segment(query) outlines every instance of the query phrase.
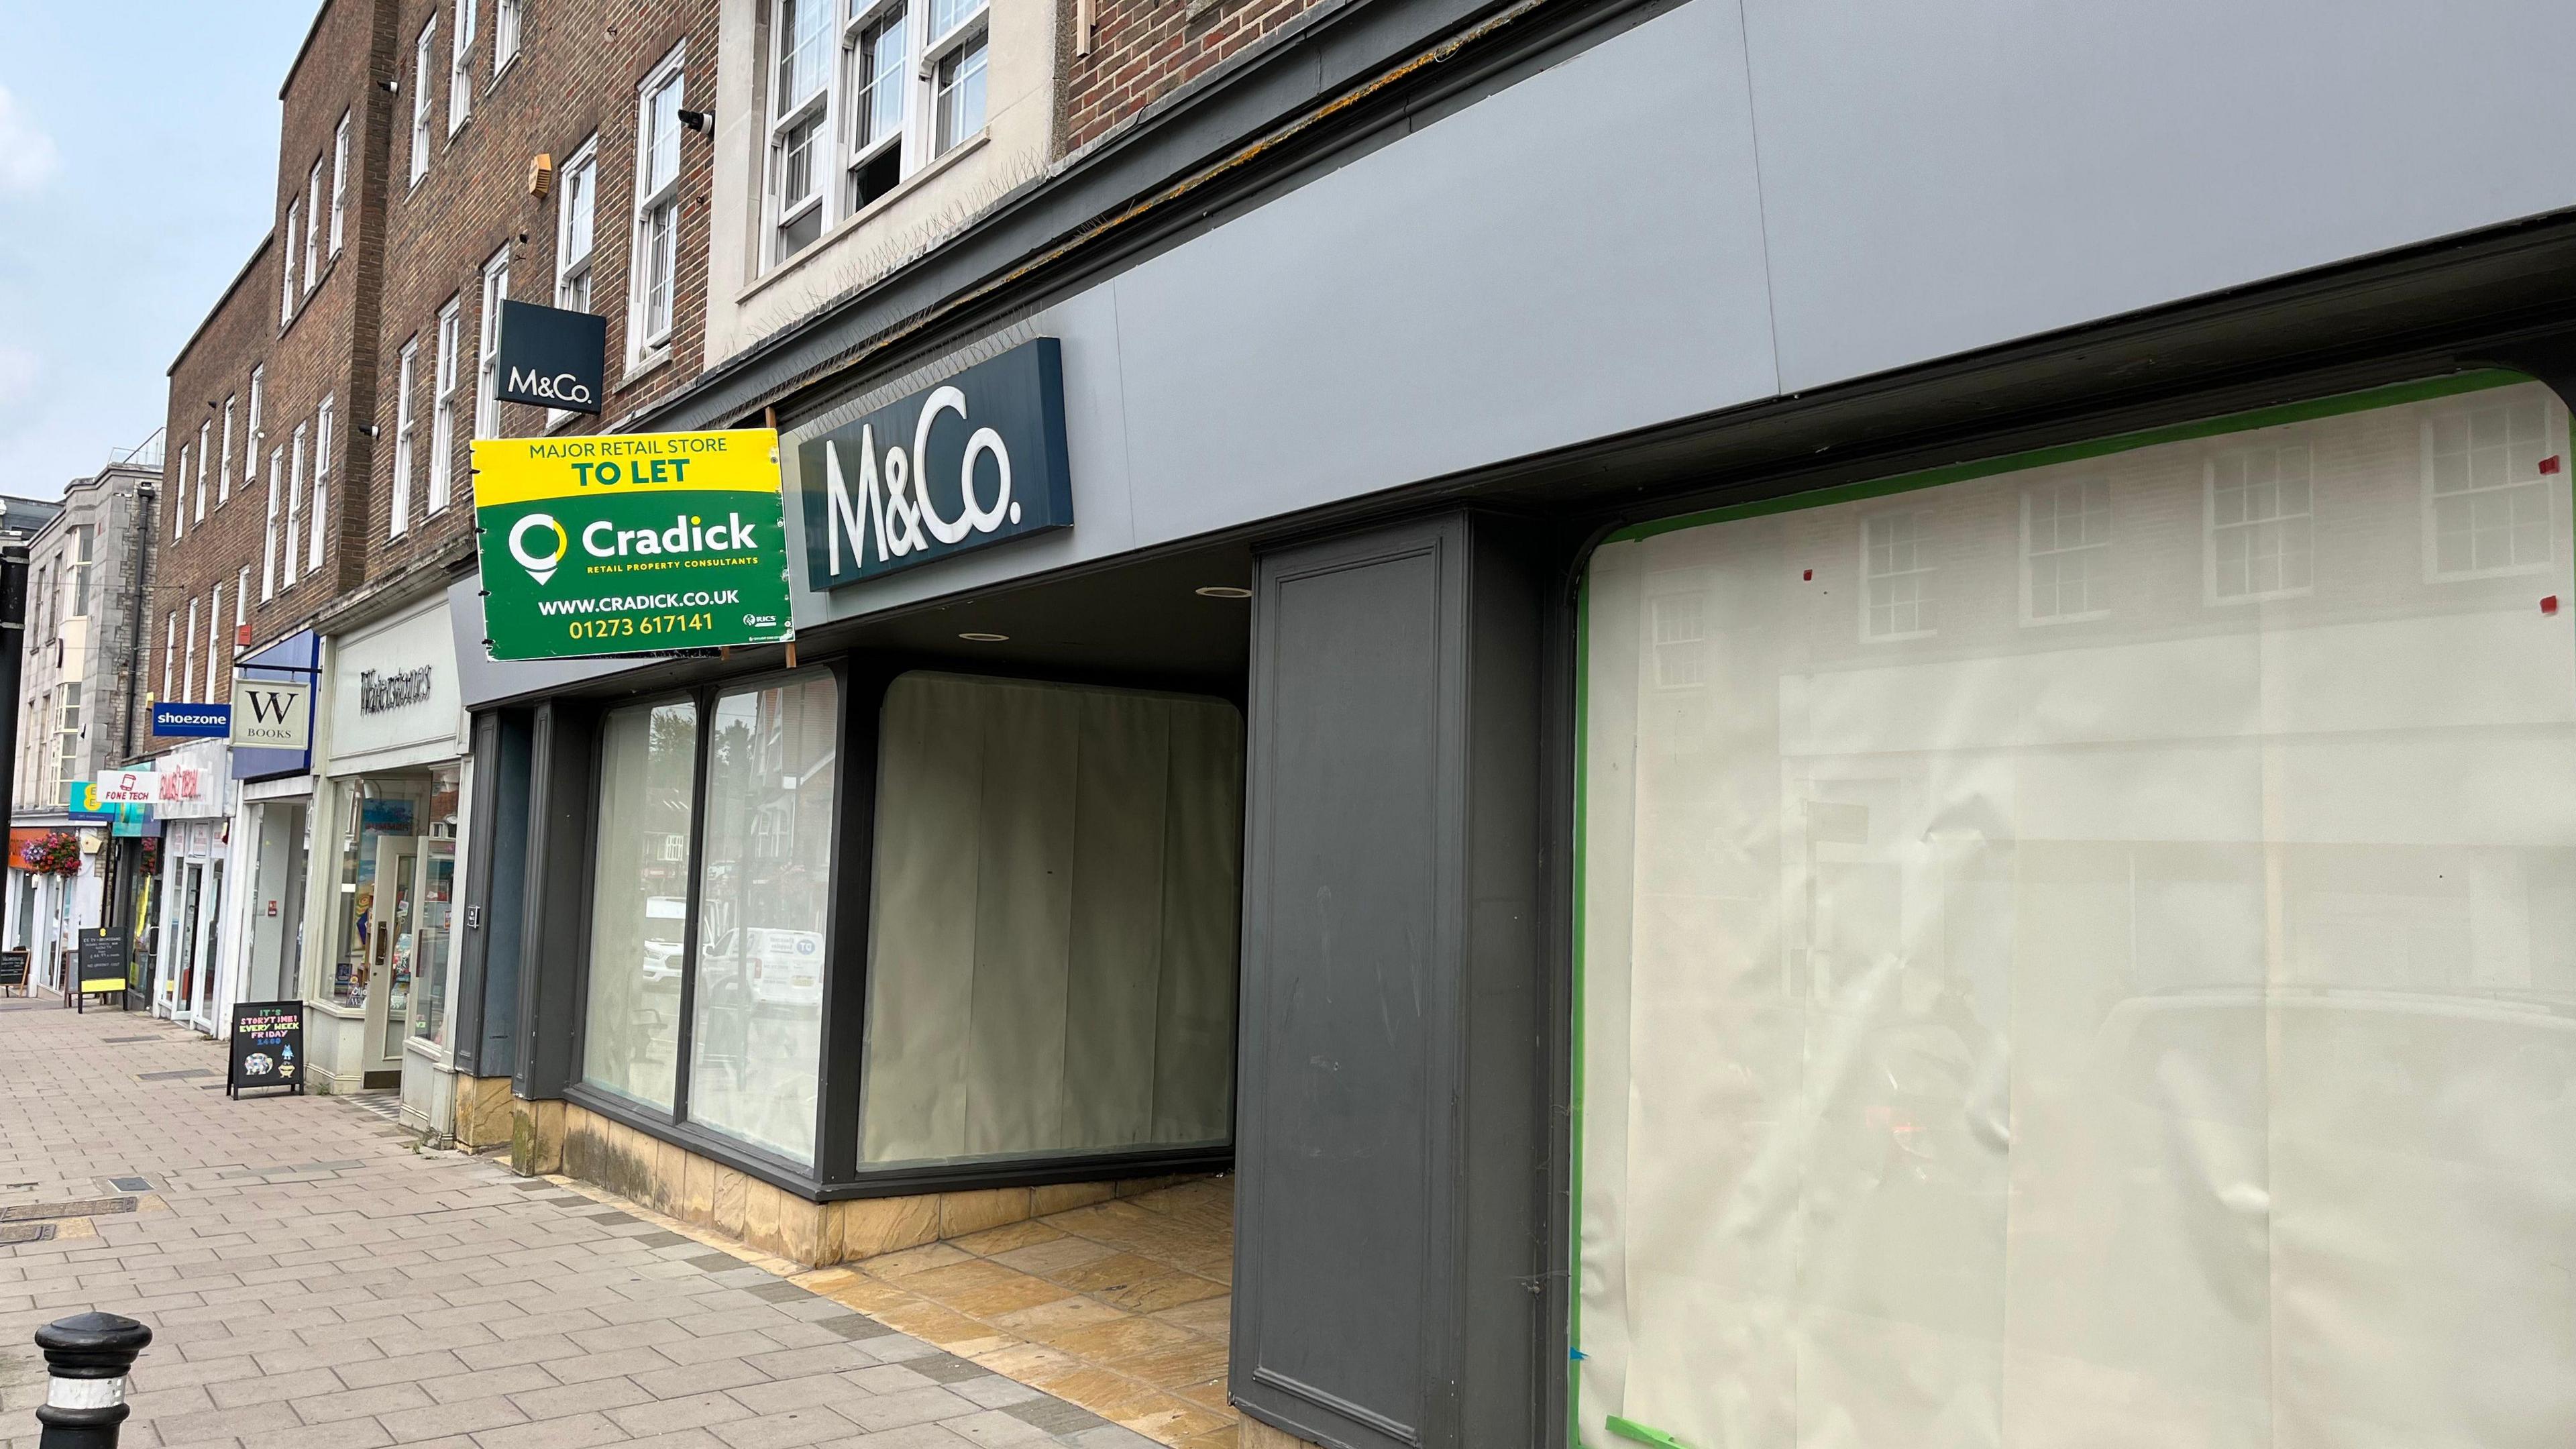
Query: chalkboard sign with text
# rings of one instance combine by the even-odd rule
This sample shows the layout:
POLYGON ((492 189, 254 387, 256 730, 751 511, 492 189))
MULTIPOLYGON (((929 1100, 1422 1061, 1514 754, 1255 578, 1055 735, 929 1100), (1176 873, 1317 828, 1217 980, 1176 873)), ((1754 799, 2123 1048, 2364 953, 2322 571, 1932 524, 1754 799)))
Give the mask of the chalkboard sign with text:
POLYGON ((24 949, 0 950, 0 990, 7 990, 21 995, 25 994, 28 976, 29 953, 24 949))
POLYGON ((77 933, 76 992, 81 1011, 85 1012, 88 996, 115 992, 121 999, 127 985, 127 937, 124 933, 84 927, 77 933))
POLYGON ((232 1006, 227 1095, 235 1098, 245 1089, 283 1088, 300 1094, 304 1089, 304 1007, 301 1001, 243 1002, 232 1006))

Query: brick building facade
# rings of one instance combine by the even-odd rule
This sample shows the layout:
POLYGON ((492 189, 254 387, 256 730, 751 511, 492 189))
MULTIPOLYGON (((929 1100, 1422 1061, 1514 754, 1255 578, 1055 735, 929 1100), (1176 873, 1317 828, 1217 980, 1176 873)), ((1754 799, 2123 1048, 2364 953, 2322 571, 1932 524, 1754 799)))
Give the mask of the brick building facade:
POLYGON ((1317 0, 1088 0, 1074 6, 1067 22, 1072 36, 1062 67, 1062 118, 1058 129, 1063 153, 1074 152, 1106 135, 1153 104, 1270 37, 1317 7, 1317 0))
POLYGON ((489 0, 408 0, 393 21, 401 92, 386 168, 393 193, 387 205, 383 313, 373 361, 385 385, 373 417, 379 440, 364 523, 365 595, 411 591, 414 567, 441 577, 472 559, 469 445, 473 436, 595 431, 693 378, 702 360, 709 142, 677 113, 713 108, 716 6, 708 0, 525 6, 489 0), (494 302, 502 297, 601 313, 607 320, 607 394, 599 417, 490 401, 494 302), (636 290, 638 246, 668 246, 668 262, 645 299, 636 290), (638 165, 639 140, 659 136, 658 173, 648 179, 638 165))

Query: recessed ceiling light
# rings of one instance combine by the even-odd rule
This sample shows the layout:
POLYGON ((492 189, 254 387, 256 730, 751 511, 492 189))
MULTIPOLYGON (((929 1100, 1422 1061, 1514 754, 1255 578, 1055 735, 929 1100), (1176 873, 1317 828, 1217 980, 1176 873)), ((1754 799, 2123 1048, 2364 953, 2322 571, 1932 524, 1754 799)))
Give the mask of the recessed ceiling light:
POLYGON ((1218 599, 1247 599, 1253 596, 1252 591, 1242 587, 1213 585, 1199 587, 1194 591, 1200 596, 1218 599))
POLYGON ((1003 642, 1008 640, 1008 635, 994 632, 966 631, 957 636, 962 640, 981 643, 1003 642))

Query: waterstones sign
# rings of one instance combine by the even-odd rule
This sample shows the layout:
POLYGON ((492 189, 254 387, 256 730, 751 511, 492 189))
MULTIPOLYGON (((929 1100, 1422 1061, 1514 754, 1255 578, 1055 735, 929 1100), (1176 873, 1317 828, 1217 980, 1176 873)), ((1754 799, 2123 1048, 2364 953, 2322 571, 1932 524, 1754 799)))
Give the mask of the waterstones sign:
POLYGON ((939 384, 797 445, 807 572, 811 587, 828 589, 1073 524, 1059 341, 1041 337, 963 371, 939 384))
MULTIPOLYGON (((499 660, 648 653, 792 639, 775 431, 751 429, 688 433, 476 440, 473 444, 474 487, 488 654, 499 660)), ((397 676, 386 676, 387 704, 364 708, 399 707, 397 676)))

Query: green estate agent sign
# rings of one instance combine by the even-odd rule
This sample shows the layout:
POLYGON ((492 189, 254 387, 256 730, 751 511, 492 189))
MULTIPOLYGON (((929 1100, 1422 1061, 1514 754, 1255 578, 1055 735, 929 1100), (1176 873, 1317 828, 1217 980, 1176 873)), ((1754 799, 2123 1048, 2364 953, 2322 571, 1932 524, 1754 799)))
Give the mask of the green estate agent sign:
POLYGON ((753 429, 686 433, 476 440, 471 447, 488 654, 504 660, 666 652, 675 649, 777 642, 792 638, 775 430, 753 429))

